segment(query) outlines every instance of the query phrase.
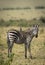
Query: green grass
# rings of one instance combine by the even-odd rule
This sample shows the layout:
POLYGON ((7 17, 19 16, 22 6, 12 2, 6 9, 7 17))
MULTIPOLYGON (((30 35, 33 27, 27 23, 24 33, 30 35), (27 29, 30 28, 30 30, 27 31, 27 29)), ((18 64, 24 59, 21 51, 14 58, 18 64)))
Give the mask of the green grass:
MULTIPOLYGON (((24 48, 25 50, 24 45, 24 44, 19 45, 15 44, 14 43, 13 49, 13 53, 12 51, 13 55, 12 53, 8 59, 7 55, 7 51, 8 47, 7 49, 7 43, 6 39, 7 33, 8 30, 14 28, 14 29, 18 29, 19 31, 19 27, 12 26, 10 27, 0 27, 0 65, 45 65, 45 27, 40 28, 39 31, 39 37, 38 38, 34 38, 31 43, 31 50, 33 58, 34 59, 29 58, 29 54, 28 53, 28 58, 26 60, 24 56, 24 50, 25 52, 24 48), (43 29, 43 33, 42 31, 43 29)), ((23 31, 25 29, 26 31, 26 27, 24 28, 23 26, 23 31)))
POLYGON ((0 21, 0 27, 4 26, 2 27, 14 26, 20 26, 25 27, 29 27, 35 24, 38 24, 40 26, 45 26, 45 22, 44 24, 41 20, 34 20, 36 19, 30 20, 22 19, 18 20, 14 20, 10 19, 11 20, 6 21, 2 19, 0 21))

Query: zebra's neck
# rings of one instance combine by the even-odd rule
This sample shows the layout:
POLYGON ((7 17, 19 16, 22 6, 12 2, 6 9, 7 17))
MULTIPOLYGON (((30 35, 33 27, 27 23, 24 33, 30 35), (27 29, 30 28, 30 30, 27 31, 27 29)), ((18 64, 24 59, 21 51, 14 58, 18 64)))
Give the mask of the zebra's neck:
POLYGON ((31 42, 34 37, 34 35, 31 29, 29 36, 30 36, 30 40, 31 42))

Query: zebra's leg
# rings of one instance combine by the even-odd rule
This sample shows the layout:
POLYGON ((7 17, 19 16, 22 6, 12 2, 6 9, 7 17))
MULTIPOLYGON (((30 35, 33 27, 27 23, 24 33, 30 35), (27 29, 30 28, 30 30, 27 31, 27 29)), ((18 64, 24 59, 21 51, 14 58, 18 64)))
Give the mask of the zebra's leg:
POLYGON ((8 41, 8 56, 9 58, 9 54, 12 53, 12 48, 14 43, 12 41, 8 41))
POLYGON ((9 45, 8 47, 8 56, 9 58, 10 50, 9 45))
POLYGON ((10 41, 10 53, 12 53, 12 50, 14 43, 13 41, 10 41))
POLYGON ((27 58, 27 43, 25 43, 25 58, 27 58))
POLYGON ((9 58, 10 48, 10 42, 11 41, 7 40, 8 50, 8 56, 9 58))
POLYGON ((29 43, 28 45, 29 55, 32 60, 31 48, 31 44, 29 43))

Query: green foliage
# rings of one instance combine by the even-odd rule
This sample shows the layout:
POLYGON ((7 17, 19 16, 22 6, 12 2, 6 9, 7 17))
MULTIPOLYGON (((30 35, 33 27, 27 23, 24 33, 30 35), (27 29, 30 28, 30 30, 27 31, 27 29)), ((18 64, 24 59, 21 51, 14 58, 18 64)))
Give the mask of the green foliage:
POLYGON ((13 58, 14 54, 11 54, 9 58, 5 58, 1 52, 0 55, 0 65, 11 65, 11 63, 13 60, 13 58))
POLYGON ((10 7, 12 8, 0 8, 0 12, 2 10, 24 10, 31 9, 31 7, 18 7, 14 8, 10 7))
POLYGON ((9 61, 11 61, 12 63, 14 55, 14 54, 11 53, 9 57, 9 61))
POLYGON ((41 17, 40 19, 45 25, 45 17, 41 17))
POLYGON ((3 65, 4 63, 4 59, 1 53, 0 54, 0 65, 3 65))
POLYGON ((45 6, 36 6, 35 9, 45 9, 45 6))
POLYGON ((18 20, 14 20, 10 19, 9 21, 6 21, 2 19, 0 21, 0 26, 6 26, 4 27, 13 26, 20 26, 25 27, 29 27, 35 24, 39 24, 41 26, 45 26, 44 22, 45 22, 44 18, 42 23, 42 18, 39 20, 34 19, 30 20, 22 19, 18 20))
POLYGON ((44 42, 44 47, 45 45, 45 40, 44 42))

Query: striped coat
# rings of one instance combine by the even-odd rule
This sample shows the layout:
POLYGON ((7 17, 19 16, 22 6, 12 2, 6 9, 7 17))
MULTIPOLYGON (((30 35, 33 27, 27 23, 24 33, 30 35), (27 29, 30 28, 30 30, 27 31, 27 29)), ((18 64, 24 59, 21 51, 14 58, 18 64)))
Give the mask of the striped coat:
POLYGON ((30 49, 31 43, 31 42, 34 36, 37 38, 38 36, 38 26, 37 25, 35 26, 34 27, 32 30, 24 31, 23 32, 21 28, 20 31, 12 29, 7 32, 7 38, 8 50, 8 55, 9 57, 9 53, 12 52, 12 48, 14 43, 19 44, 20 44, 24 43, 25 45, 25 58, 27 58, 27 49, 28 47, 30 57, 32 58, 31 51, 31 47, 30 49))

